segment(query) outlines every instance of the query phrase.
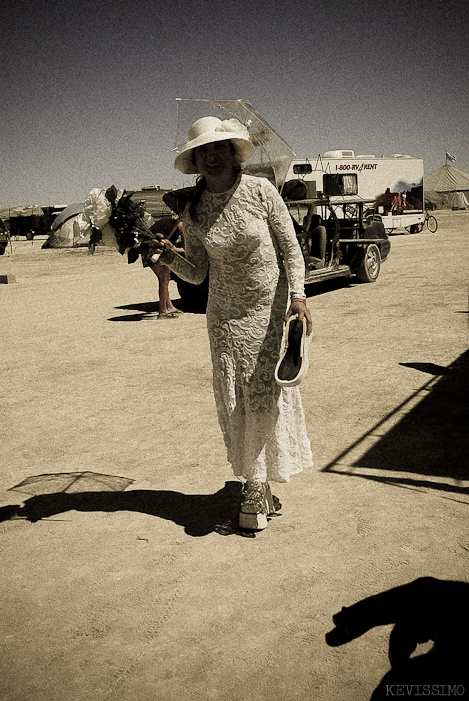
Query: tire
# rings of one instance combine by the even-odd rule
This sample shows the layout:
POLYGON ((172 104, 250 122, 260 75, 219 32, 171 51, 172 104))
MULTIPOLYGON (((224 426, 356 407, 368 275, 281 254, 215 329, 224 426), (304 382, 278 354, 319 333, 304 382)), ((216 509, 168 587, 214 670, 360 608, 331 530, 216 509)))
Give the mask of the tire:
POLYGON ((307 242, 308 250, 308 255, 322 260, 325 258, 327 245, 327 229, 323 226, 317 226, 308 236, 307 242))
POLYGON ((408 227, 405 227, 406 231, 411 234, 416 234, 421 232, 423 228, 423 223, 419 222, 408 227))
POLYGON ((357 277, 361 282, 365 282, 367 283, 376 281, 379 275, 381 266, 381 257, 379 247, 375 244, 369 244, 364 252, 359 265, 355 273, 357 277))
POLYGON ((434 216, 430 215, 427 220, 426 222, 428 230, 432 233, 434 233, 437 231, 438 225, 436 218, 434 216))

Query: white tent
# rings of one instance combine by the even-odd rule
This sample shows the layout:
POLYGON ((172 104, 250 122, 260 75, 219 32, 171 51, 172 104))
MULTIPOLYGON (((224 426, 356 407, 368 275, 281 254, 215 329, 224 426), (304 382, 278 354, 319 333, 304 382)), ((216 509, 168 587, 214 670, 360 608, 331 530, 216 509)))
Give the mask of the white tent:
POLYGON ((64 209, 55 219, 51 227, 51 232, 46 242, 44 243, 43 248, 67 248, 72 247, 87 246, 89 242, 89 237, 80 237, 78 228, 74 226, 78 215, 83 211, 83 204, 73 204, 64 209))
POLYGON ((452 209, 466 209, 469 205, 468 199, 466 196, 465 192, 459 191, 453 192, 447 194, 448 199, 448 203, 451 205, 452 209))
POLYGON ((469 192, 469 174, 463 172, 451 166, 446 164, 429 175, 424 178, 425 197, 429 200, 441 204, 455 208, 464 208, 468 206, 469 192))

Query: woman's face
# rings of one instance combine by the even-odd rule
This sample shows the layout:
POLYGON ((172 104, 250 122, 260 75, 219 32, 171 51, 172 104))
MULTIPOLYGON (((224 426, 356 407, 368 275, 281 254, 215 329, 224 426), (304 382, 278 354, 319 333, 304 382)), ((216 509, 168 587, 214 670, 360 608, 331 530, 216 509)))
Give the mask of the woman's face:
POLYGON ((216 141, 218 142, 209 143, 194 149, 194 158, 196 167, 199 173, 208 180, 224 179, 233 173, 233 168, 237 163, 235 157, 234 150, 229 140, 216 141))

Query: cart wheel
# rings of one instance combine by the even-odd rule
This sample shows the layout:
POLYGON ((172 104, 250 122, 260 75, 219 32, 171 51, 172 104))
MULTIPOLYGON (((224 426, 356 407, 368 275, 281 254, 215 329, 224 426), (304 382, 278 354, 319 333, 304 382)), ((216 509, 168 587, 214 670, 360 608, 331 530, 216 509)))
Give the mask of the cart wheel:
POLYGON ((365 250, 361 261, 356 273, 357 278, 362 282, 375 282, 379 276, 381 264, 381 257, 379 249, 376 244, 369 244, 365 250))
POLYGON ((406 227, 405 226, 406 231, 411 234, 416 234, 421 232, 423 228, 423 223, 419 223, 406 227))
POLYGON ((434 233, 437 231, 438 225, 436 218, 432 215, 430 215, 426 221, 427 226, 428 230, 432 233, 434 233))

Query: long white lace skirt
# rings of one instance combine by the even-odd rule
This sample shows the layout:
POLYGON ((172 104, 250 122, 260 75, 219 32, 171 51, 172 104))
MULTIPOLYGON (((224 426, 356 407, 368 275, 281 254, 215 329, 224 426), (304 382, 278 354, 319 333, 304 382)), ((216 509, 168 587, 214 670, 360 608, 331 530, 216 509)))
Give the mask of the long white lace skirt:
POLYGON ((283 319, 285 312, 284 307, 259 306, 240 315, 237 310, 229 314, 226 309, 216 304, 209 304, 207 311, 207 322, 212 355, 214 392, 219 421, 227 450, 227 456, 235 475, 248 479, 263 481, 288 482, 291 476, 314 464, 306 428, 299 387, 281 388, 275 383, 274 374, 279 357, 284 326, 283 319))

